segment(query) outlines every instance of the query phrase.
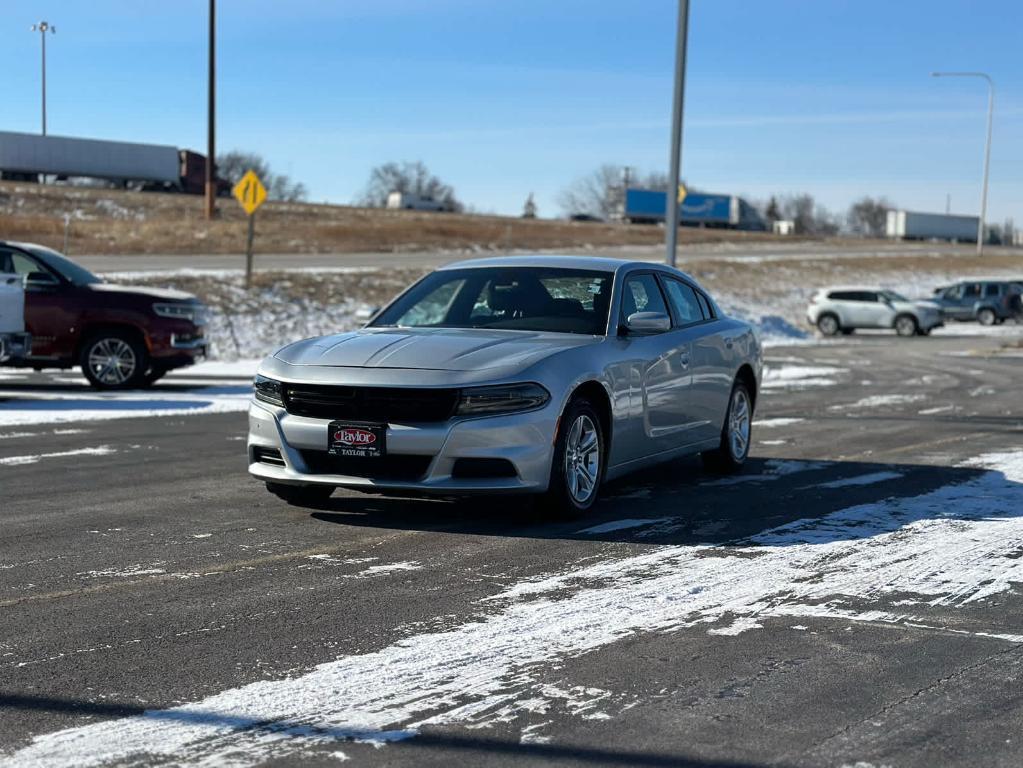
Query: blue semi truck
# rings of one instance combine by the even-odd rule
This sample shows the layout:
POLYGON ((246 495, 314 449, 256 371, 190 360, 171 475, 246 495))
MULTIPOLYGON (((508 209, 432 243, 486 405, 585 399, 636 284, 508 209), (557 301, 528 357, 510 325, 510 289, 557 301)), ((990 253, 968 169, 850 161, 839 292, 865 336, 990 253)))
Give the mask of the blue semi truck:
MULTIPOLYGON (((766 231, 767 225, 754 207, 738 196, 695 192, 688 192, 680 207, 680 224, 686 226, 698 226, 760 231, 766 231)), ((624 219, 634 223, 657 223, 666 220, 667 202, 667 193, 663 191, 635 188, 627 188, 625 194, 624 219)))

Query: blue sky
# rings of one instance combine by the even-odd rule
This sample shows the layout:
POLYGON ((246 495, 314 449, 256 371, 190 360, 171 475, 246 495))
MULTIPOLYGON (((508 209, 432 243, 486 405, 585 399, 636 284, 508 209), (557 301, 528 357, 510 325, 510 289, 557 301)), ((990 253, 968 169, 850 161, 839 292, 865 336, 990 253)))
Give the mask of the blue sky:
MULTIPOLYGON (((478 210, 518 214, 528 193, 534 192, 542 215, 556 215, 558 191, 602 162, 632 165, 643 171, 667 169, 676 3, 672 0, 502 0, 219 0, 218 148, 258 150, 278 169, 308 184, 313 201, 349 202, 362 190, 372 166, 390 160, 422 160, 478 210)), ((692 0, 683 175, 699 188, 764 198, 771 193, 810 192, 828 207, 841 208, 862 194, 884 194, 904 208, 942 211, 949 192, 955 212, 978 211, 987 89, 980 80, 934 80, 931 70, 987 70, 998 85, 989 219, 1023 218, 1023 3, 1013 0, 692 0)), ((0 7, 5 53, 3 130, 36 131, 39 126, 39 42, 28 26, 44 17, 59 30, 48 41, 49 133, 171 144, 205 150, 205 1, 9 0, 0 7)))

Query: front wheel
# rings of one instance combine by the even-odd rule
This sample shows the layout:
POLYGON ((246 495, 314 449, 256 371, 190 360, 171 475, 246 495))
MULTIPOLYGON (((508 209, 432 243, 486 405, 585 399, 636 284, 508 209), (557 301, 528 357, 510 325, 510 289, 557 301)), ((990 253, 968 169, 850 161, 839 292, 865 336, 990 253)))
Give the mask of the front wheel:
POLYGON ((737 380, 733 388, 721 436, 719 448, 700 454, 704 464, 709 471, 727 474, 737 472, 745 463, 748 456, 751 440, 752 414, 752 400, 746 384, 737 380))
POLYGON ((911 337, 917 335, 919 326, 915 318, 909 315, 901 315, 896 318, 894 326, 897 334, 902 337, 911 337))
POLYGON ((554 448, 548 491, 543 496, 541 502, 544 507, 559 516, 579 517, 595 505, 604 474, 605 442, 599 415, 590 401, 580 398, 571 401, 559 423, 559 429, 554 448))
POLYGON ((99 389, 120 389, 136 387, 142 383, 148 366, 148 352, 139 339, 126 332, 115 330, 94 335, 88 339, 82 349, 80 363, 83 373, 92 386, 99 389))

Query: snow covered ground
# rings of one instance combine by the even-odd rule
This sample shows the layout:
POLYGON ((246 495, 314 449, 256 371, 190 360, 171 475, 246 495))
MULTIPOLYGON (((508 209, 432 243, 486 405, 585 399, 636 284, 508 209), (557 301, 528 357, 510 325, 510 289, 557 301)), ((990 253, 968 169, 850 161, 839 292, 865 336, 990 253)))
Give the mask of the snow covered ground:
MULTIPOLYGON (((1023 583, 1023 449, 983 454, 959 466, 977 470, 976 476, 915 496, 890 498, 783 525, 726 545, 654 546, 637 553, 612 555, 519 581, 479 603, 479 611, 447 630, 416 633, 377 651, 344 656, 283 679, 261 681, 223 691, 193 703, 48 733, 0 760, 0 765, 71 767, 121 764, 140 754, 181 764, 245 765, 301 756, 304 749, 345 761, 344 742, 386 743, 415 737, 424 726, 450 725, 477 728, 499 723, 520 725, 523 741, 543 742, 547 713, 556 710, 583 719, 613 719, 635 703, 629 692, 579 686, 563 689, 543 679, 543 673, 567 659, 599 651, 639 633, 697 631, 727 638, 763 629, 765 620, 792 621, 791 629, 804 632, 806 617, 836 618, 846 622, 929 627, 926 611, 935 607, 955 611, 1016 589, 1023 583)), ((1009 646, 1023 644, 1023 623, 1007 632, 970 621, 940 629, 1009 646)), ((784 471, 813 481, 816 462, 787 462, 784 471)), ((622 520, 623 527, 665 526, 664 518, 622 520)), ((880 483, 894 478, 873 473, 849 482, 880 483)), ((597 535, 602 529, 595 527, 578 532, 597 535)))

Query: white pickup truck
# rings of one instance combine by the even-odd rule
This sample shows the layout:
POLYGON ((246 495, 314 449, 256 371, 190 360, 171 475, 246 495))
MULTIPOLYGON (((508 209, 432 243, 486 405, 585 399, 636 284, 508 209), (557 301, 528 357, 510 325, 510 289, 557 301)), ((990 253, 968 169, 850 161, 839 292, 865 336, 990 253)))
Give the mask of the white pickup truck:
POLYGON ((31 350, 31 337, 25 330, 25 321, 24 280, 21 275, 0 273, 0 363, 27 357, 31 350))

